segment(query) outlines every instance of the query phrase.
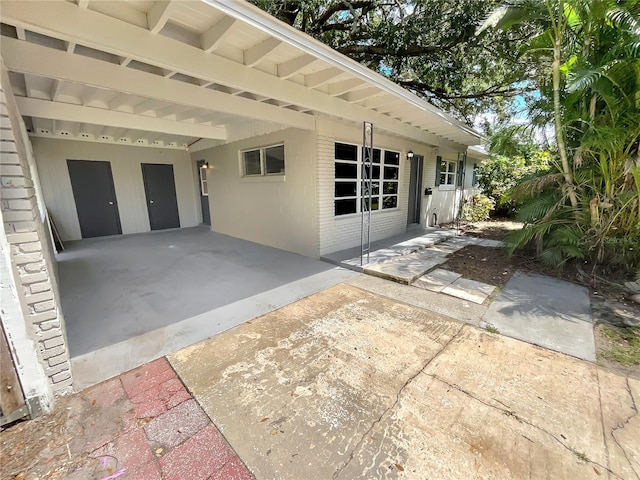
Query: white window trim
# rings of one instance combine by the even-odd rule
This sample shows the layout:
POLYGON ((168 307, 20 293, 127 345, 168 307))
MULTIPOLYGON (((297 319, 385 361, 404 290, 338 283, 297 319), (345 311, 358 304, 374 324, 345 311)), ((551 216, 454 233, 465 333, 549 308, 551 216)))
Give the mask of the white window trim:
POLYGON ((452 190, 456 188, 457 177, 458 171, 458 162, 454 160, 441 159, 441 162, 447 163, 447 171, 443 171, 441 167, 439 173, 441 177, 444 174, 447 179, 451 177, 453 178, 453 183, 439 183, 442 181, 438 178, 439 185, 439 189, 446 190, 452 190), (452 173, 448 171, 448 164, 454 164, 454 169, 452 173))
POLYGON ((200 194, 203 196, 208 196, 208 180, 207 171, 208 169, 206 165, 207 164, 200 166, 199 170, 200 190, 200 194), (205 184, 207 186, 206 193, 205 192, 205 187, 204 189, 205 184), (203 171, 204 169, 204 173, 203 175, 203 171))
POLYGON ((268 177, 278 177, 284 179, 286 172, 286 157, 285 160, 285 171, 281 173, 266 173, 266 159, 265 150, 270 148, 279 147, 284 147, 284 143, 276 143, 278 144, 266 145, 267 146, 249 148, 239 151, 240 175, 241 179, 264 179, 268 177), (254 151, 258 151, 260 156, 260 164, 261 174, 247 174, 245 170, 244 154, 247 152, 252 152, 254 151))
MULTIPOLYGON (((402 156, 402 152, 396 150, 377 147, 373 148, 380 150, 380 163, 372 163, 373 166, 380 166, 380 178, 372 180, 376 183, 379 183, 379 193, 377 196, 379 199, 379 208, 370 212, 376 214, 386 212, 393 212, 400 209, 400 183, 402 156), (397 153, 399 157, 399 163, 387 165, 398 169, 398 180, 384 179, 384 155, 386 151, 397 153), (398 194, 383 194, 383 182, 393 182, 398 184, 398 194), (382 208, 384 197, 392 197, 397 197, 396 207, 390 208, 382 208)), ((362 156, 363 150, 361 145, 356 144, 349 142, 334 140, 334 149, 336 144, 352 145, 356 147, 356 161, 350 160, 336 159, 334 154, 333 164, 335 169, 335 163, 356 164, 356 196, 335 197, 335 183, 343 182, 348 183, 352 183, 354 179, 334 178, 334 194, 333 198, 335 219, 348 218, 362 213, 361 207, 362 201, 362 156), (335 215, 335 200, 352 200, 356 199, 356 212, 347 214, 339 215, 335 215)))

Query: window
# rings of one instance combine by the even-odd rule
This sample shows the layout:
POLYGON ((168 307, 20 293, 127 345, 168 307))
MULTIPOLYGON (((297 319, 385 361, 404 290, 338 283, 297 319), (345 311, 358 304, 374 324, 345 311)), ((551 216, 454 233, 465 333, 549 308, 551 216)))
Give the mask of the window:
POLYGON ((207 164, 203 164, 199 169, 200 187, 201 195, 204 196, 208 196, 208 189, 207 168, 207 164))
POLYGON ((257 149, 241 151, 242 159, 242 176, 285 175, 284 145, 276 145, 257 149))
POLYGON ((472 187, 475 187, 479 185, 479 168, 478 164, 473 163, 472 180, 472 187))
POLYGON ((447 185, 456 186, 457 161, 452 161, 444 160, 440 157, 437 157, 437 170, 436 181, 437 185, 447 185))
MULTIPOLYGON (((367 184, 363 183, 364 175, 362 158, 363 150, 354 144, 335 143, 335 173, 334 212, 336 216, 357 213, 362 210, 364 199, 368 197, 367 184)), ((378 149, 374 149, 371 167, 371 210, 375 210, 397 208, 398 202, 400 159, 399 152, 378 149)))

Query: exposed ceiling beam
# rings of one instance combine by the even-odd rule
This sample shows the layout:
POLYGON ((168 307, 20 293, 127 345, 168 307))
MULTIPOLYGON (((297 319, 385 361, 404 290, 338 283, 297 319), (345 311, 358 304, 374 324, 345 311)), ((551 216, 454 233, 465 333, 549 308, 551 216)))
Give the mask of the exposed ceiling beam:
POLYGON ((160 0, 155 2, 148 12, 147 15, 147 25, 150 32, 155 34, 159 33, 165 25, 170 17, 171 1, 167 0, 160 0))
POLYGON ((181 105, 171 104, 156 110, 156 116, 160 118, 175 115, 189 109, 192 109, 192 107, 187 105, 181 105))
POLYGON ((78 2, 77 3, 80 8, 87 9, 89 4, 89 1, 91 0, 78 0, 78 2))
POLYGON ((329 84, 328 87, 328 91, 330 95, 335 96, 340 95, 356 88, 360 86, 365 83, 362 79, 355 78, 345 80, 329 84))
MULTIPOLYGON (((4 37, 1 46, 3 58, 8 70, 24 73, 31 73, 45 77, 79 83, 104 89, 125 92, 133 95, 150 98, 172 103, 237 115, 244 115, 261 120, 267 120, 308 130, 315 129, 315 120, 313 116, 287 110, 271 105, 182 82, 163 78, 156 75, 132 69, 123 69, 113 64, 36 45, 4 37)), ((114 109, 126 104, 126 95, 122 94, 111 100, 109 108, 114 109)))
POLYGON ((376 108, 383 105, 394 102, 396 102, 399 100, 397 98, 387 94, 385 95, 379 96, 369 99, 365 100, 364 105, 367 108, 376 108))
POLYGON ((16 30, 16 34, 18 39, 21 40, 26 40, 26 36, 25 29, 23 28, 17 27, 16 30))
POLYGON ((133 112, 139 115, 144 114, 148 112, 155 111, 158 106, 159 102, 154 99, 148 99, 136 104, 133 108, 133 112))
MULTIPOLYGON (((127 23, 90 10, 83 10, 68 2, 50 2, 44 10, 36 3, 4 0, 2 4, 3 22, 66 40, 72 40, 95 49, 100 49, 122 57, 129 57, 167 69, 175 69, 187 75, 231 86, 238 89, 260 93, 278 100, 291 101, 310 110, 331 115, 337 115, 346 120, 360 123, 364 119, 375 123, 378 128, 428 144, 456 149, 464 148, 462 144, 456 143, 367 109, 361 105, 348 102, 292 82, 286 82, 268 73, 246 67, 230 59, 208 54, 202 50, 163 36, 157 36, 154 42, 149 42, 148 31, 127 23)), ((440 112, 431 112, 425 109, 425 114, 437 122, 436 117, 444 115, 440 112)), ((302 118, 311 116, 288 110, 283 110, 302 118)), ((477 143, 477 139, 469 133, 466 140, 477 143)), ((174 94, 175 102, 181 101, 181 96, 174 94)), ((261 106, 256 102, 250 101, 252 105, 261 106)), ((3 47, 11 38, 2 42, 3 47)))
POLYGON ((352 102, 357 102, 383 93, 379 88, 375 87, 369 87, 363 89, 346 93, 343 98, 347 101, 352 102))
POLYGON ((67 41, 66 44, 67 44, 66 49, 66 51, 70 53, 74 53, 75 47, 76 47, 76 43, 69 41, 67 41))
POLYGON ((233 17, 225 16, 200 36, 200 43, 203 50, 208 53, 213 52, 220 44, 226 35, 237 21, 233 17))
POLYGON ((281 44, 281 41, 271 37, 248 49, 243 52, 244 65, 248 67, 253 67, 261 61, 277 47, 281 44))
POLYGON ((295 58, 286 62, 282 63, 277 66, 277 73, 279 78, 285 79, 289 78, 294 75, 307 66, 311 64, 317 60, 317 58, 311 55, 305 54, 295 58))
POLYGON ((322 85, 332 80, 343 73, 343 71, 335 67, 331 67, 314 73, 309 74, 305 76, 305 85, 310 88, 314 88, 322 85))
POLYGON ((190 109, 176 114, 176 120, 179 121, 183 121, 193 119, 195 119, 195 116, 201 113, 203 109, 190 109))
POLYGON ((52 88, 50 92, 50 96, 52 101, 56 101, 59 99, 64 83, 62 80, 54 80, 53 83, 52 88))
POLYGON ((130 103, 132 97, 129 95, 124 93, 120 93, 113 98, 109 101, 109 108, 112 110, 116 110, 121 107, 130 103))
POLYGON ((199 125, 168 120, 96 108, 22 97, 15 97, 20 112, 24 115, 55 120, 79 122, 90 124, 149 131, 153 132, 225 140, 227 136, 226 129, 222 127, 199 125))
POLYGON ((35 92, 34 80, 33 79, 30 75, 24 75, 25 85, 26 95, 29 97, 33 97, 35 92))

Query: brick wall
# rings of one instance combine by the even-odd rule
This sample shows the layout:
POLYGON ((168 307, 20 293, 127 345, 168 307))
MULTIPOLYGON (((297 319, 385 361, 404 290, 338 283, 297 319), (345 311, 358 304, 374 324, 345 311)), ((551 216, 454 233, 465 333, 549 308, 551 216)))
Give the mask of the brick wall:
POLYGON ((31 146, 25 128, 11 92, 4 90, 9 83, 7 74, 3 68, 0 88, 1 104, 0 193, 2 217, 7 240, 10 247, 10 255, 16 291, 21 303, 27 334, 36 345, 37 355, 54 393, 61 394, 72 391, 72 378, 66 337, 54 269, 55 265, 48 226, 44 221, 44 210, 38 203, 34 181, 35 166, 31 146))

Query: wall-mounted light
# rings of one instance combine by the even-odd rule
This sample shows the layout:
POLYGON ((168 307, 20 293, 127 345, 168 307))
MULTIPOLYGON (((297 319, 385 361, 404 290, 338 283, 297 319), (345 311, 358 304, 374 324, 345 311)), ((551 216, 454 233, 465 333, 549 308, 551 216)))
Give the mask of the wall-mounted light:
POLYGON ((410 161, 414 156, 414 152, 411 150, 410 149, 407 153, 407 157, 410 161))
POLYGON ((205 161, 204 165, 203 166, 207 169, 209 169, 209 165, 208 161, 205 161))

